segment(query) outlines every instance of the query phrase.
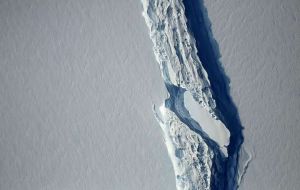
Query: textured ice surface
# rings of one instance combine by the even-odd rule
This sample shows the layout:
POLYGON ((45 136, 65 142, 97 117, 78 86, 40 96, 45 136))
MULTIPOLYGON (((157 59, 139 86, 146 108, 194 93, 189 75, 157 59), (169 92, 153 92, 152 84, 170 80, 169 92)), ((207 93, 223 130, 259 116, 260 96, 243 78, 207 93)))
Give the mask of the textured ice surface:
POLYGON ((182 1, 178 0, 173 1, 163 0, 143 0, 144 11, 143 15, 150 30, 150 36, 154 44, 154 52, 161 69, 165 82, 186 89, 192 93, 201 105, 211 112, 215 107, 215 103, 212 97, 209 87, 209 82, 205 70, 203 69, 199 59, 196 54, 197 52, 194 40, 189 34, 186 24, 186 20, 182 1))
POLYGON ((159 115, 156 116, 163 131, 169 155, 172 161, 174 168, 176 179, 176 183, 177 189, 190 190, 197 189, 206 190, 210 190, 210 183, 211 167, 212 163, 213 153, 208 147, 201 136, 192 130, 187 126, 179 120, 175 113, 174 113, 163 105, 159 108, 159 115))

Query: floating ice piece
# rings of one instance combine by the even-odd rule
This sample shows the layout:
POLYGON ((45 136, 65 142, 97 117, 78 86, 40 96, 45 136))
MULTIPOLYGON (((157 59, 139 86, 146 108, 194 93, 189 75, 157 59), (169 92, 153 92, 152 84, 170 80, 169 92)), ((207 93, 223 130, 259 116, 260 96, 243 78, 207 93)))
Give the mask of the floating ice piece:
POLYGON ((204 132, 214 141, 219 145, 221 150, 227 158, 228 154, 227 151, 227 147, 229 144, 230 133, 221 120, 216 119, 212 117, 210 113, 195 101, 193 97, 190 92, 186 91, 184 94, 184 104, 190 115, 200 126, 203 132, 204 132))

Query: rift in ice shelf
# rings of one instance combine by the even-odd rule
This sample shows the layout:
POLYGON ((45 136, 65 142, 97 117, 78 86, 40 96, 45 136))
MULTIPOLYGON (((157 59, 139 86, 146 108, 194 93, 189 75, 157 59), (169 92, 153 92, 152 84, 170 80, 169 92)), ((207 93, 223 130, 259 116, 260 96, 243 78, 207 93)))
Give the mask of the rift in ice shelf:
POLYGON ((225 83, 225 79, 220 70, 214 70, 211 68, 216 66, 218 59, 215 55, 210 53, 213 47, 208 34, 209 30, 205 22, 202 4, 197 1, 167 0, 142 0, 144 10, 143 15, 150 30, 150 37, 154 45, 153 49, 157 60, 159 64, 164 82, 168 92, 169 96, 157 111, 154 109, 156 117, 163 131, 169 155, 172 161, 175 173, 177 189, 210 189, 214 190, 225 189, 232 190, 237 189, 243 168, 238 166, 239 162, 239 154, 243 140, 242 131, 242 127, 236 114, 236 110, 231 100, 227 98, 228 92, 226 86, 222 89, 215 92, 214 89, 218 84, 219 79, 225 83), (219 75, 218 80, 214 80, 215 75, 219 75), (193 36, 192 32, 198 35, 193 36))

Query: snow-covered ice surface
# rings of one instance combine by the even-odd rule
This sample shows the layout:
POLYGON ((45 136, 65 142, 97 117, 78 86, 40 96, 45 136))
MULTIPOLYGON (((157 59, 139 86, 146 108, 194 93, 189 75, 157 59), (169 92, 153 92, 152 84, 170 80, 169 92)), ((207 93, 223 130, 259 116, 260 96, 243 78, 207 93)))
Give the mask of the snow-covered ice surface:
POLYGON ((245 145, 252 154, 253 158, 248 168, 240 188, 242 190, 284 190, 299 190, 300 172, 300 119, 300 13, 300 0, 205 0, 204 1, 212 27, 212 32, 219 45, 221 56, 221 62, 231 81, 231 95, 238 108, 241 121, 244 127, 245 145))
POLYGON ((176 189, 172 165, 168 157, 161 131, 151 109, 152 104, 159 104, 165 92, 159 69, 152 51, 152 43, 148 36, 148 30, 141 14, 143 5, 137 0, 62 0, 37 1, 33 0, 11 0, 9 1, 0 1, 0 145, 0 190, 156 190, 172 190, 176 189))

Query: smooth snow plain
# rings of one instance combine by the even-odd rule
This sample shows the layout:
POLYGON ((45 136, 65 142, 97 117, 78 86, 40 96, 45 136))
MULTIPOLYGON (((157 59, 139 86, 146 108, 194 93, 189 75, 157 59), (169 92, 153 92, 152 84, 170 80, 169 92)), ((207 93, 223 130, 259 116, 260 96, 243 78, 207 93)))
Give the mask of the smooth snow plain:
POLYGON ((231 95, 238 108, 241 121, 244 127, 245 143, 246 148, 250 151, 253 157, 240 188, 242 190, 269 190, 280 190, 284 189, 295 190, 299 189, 300 172, 300 128, 299 124, 300 108, 300 1, 296 0, 203 0, 212 26, 212 32, 219 45, 221 56, 220 60, 226 73, 230 79, 231 95))
POLYGON ((175 182, 173 169, 164 144, 162 133, 152 111, 152 104, 160 104, 165 92, 159 69, 152 51, 152 44, 142 14, 141 1, 131 0, 124 1, 96 0, 85 1, 81 0, 63 1, 56 0, 46 1, 22 0, 0 1, 0 67, 0 190, 45 190, 50 189, 67 190, 98 189, 113 190, 117 189, 128 190, 175 190, 175 182))

